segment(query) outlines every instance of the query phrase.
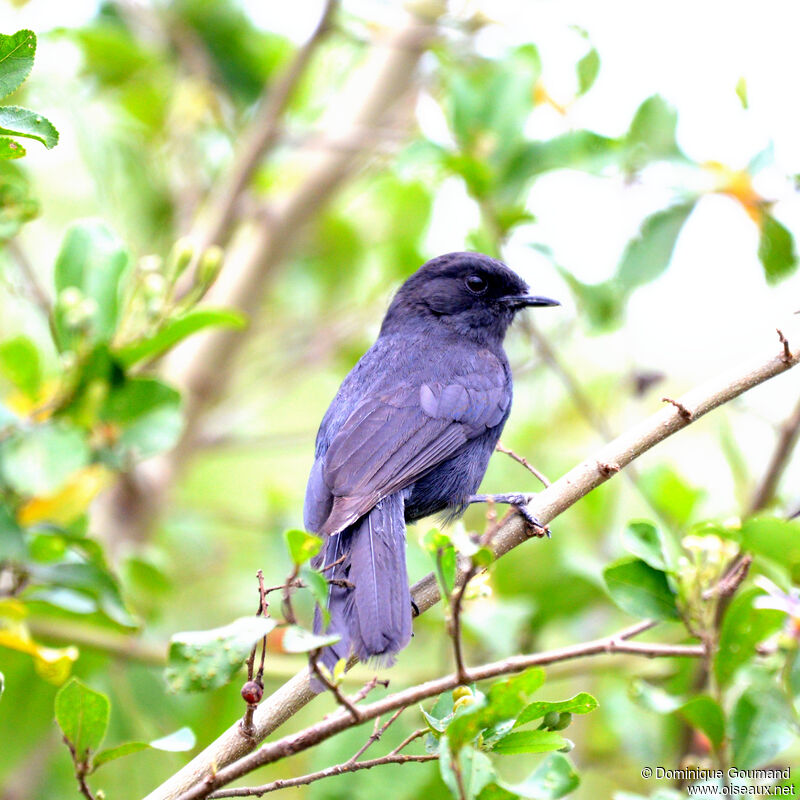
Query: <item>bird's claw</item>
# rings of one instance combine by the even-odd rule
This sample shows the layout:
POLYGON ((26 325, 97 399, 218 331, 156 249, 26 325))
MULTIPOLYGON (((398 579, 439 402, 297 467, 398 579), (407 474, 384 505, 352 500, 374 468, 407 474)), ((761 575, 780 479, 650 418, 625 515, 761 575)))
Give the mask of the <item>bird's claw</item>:
POLYGON ((535 515, 531 514, 527 507, 527 501, 520 503, 513 503, 515 508, 528 526, 532 529, 534 535, 540 538, 551 538, 551 532, 547 525, 541 523, 535 515))

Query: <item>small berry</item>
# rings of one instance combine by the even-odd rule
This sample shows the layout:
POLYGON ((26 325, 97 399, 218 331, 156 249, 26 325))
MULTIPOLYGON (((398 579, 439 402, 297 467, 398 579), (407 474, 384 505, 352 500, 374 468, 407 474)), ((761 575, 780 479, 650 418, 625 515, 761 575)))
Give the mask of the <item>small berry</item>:
POLYGON ((470 688, 466 686, 458 686, 452 691, 452 695, 454 702, 464 697, 472 697, 472 692, 470 688))
POLYGON ((569 712, 562 712, 558 715, 558 719, 555 725, 551 726, 551 729, 556 731, 564 729, 570 725, 572 720, 572 714, 569 712))
POLYGON ((461 697, 455 702, 453 708, 456 713, 459 709, 467 707, 475 703, 474 697, 470 694, 469 696, 465 696, 461 697))
POLYGON ((241 690, 241 694, 244 700, 250 705, 255 705, 259 703, 263 696, 263 688, 256 681, 246 681, 241 690))
POLYGON ((557 712, 553 711, 546 714, 543 719, 543 728, 551 730, 555 730, 557 725, 559 724, 560 714, 557 712))

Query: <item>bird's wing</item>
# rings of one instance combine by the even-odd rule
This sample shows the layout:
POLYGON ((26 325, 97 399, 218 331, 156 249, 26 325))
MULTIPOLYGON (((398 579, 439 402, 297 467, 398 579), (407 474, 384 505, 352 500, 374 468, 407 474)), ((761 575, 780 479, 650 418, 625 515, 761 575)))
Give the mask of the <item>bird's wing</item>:
POLYGON ((492 354, 482 350, 478 362, 470 365, 471 369, 446 381, 402 382, 392 389, 364 398, 335 435, 325 455, 322 477, 333 498, 333 506, 321 532, 332 534, 342 530, 372 508, 380 499, 409 486, 420 477, 455 454, 462 445, 502 422, 510 401, 503 364, 492 354))

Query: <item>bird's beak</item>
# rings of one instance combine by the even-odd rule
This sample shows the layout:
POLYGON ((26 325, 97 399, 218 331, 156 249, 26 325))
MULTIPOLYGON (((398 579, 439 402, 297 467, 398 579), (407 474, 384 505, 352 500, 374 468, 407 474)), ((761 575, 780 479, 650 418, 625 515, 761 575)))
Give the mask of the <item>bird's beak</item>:
POLYGON ((526 294, 522 295, 513 295, 502 298, 502 301, 505 305, 513 310, 516 310, 527 307, 546 306, 559 306, 561 302, 545 297, 526 294))

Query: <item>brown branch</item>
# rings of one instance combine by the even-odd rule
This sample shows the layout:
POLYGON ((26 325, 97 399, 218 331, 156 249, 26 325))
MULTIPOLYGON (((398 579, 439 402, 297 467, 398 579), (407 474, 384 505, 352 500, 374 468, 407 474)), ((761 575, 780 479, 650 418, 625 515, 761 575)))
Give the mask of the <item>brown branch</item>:
MULTIPOLYGON (((359 758, 371 745, 379 740, 385 732, 397 719, 406 709, 400 708, 380 727, 380 717, 376 717, 373 732, 367 740, 346 763, 355 763, 359 758)), ((398 752, 400 748, 391 753, 398 752)))
MULTIPOLYGON (((522 671, 531 667, 551 664, 573 659, 605 654, 628 653, 650 658, 663 657, 681 657, 702 658, 706 653, 701 645, 680 645, 632 642, 627 639, 653 624, 649 621, 596 640, 541 653, 515 656, 467 670, 468 681, 480 681, 522 671)), ((306 750, 357 724, 346 711, 340 711, 305 729, 265 745, 231 765, 207 776, 186 792, 179 796, 179 800, 197 800, 208 796, 214 790, 258 768, 306 750)), ((396 693, 360 708, 361 723, 393 710, 408 707, 461 685, 461 677, 455 673, 396 693)))
POLYGON ((469 582, 476 573, 476 567, 472 563, 462 579, 461 584, 453 595, 451 602, 451 635, 453 643, 456 672, 460 680, 460 684, 465 685, 469 683, 463 653, 461 618, 463 599, 469 582))
POLYGON ((213 244, 223 244, 227 240, 239 201, 255 171, 264 158, 277 142, 281 128, 281 121, 292 97, 313 55, 324 38, 332 28, 333 17, 338 6, 338 0, 327 0, 322 14, 311 36, 299 50, 280 79, 266 87, 252 119, 238 146, 233 164, 221 183, 208 194, 214 202, 197 222, 195 238, 198 242, 198 253, 213 244))
POLYGON ((508 455, 523 466, 537 478, 543 485, 546 489, 552 482, 540 471, 536 468, 524 457, 519 455, 512 450, 503 446, 501 442, 497 443, 496 450, 508 455))
MULTIPOLYGON (((664 407, 603 447, 534 497, 528 505, 528 510, 544 523, 551 521, 612 476, 603 472, 598 465, 612 463, 623 468, 663 440, 691 424, 710 411, 797 364, 800 357, 800 348, 792 352, 792 363, 788 364, 772 350, 701 386, 680 398, 682 403, 693 410, 694 420, 689 422, 672 407, 664 407)), ((213 763, 221 769, 253 748, 234 725, 168 781, 148 796, 148 800, 166 800, 177 796, 207 775, 213 763)), ((260 704, 254 720, 260 741, 310 701, 314 695, 309 683, 308 671, 304 669, 260 704)), ((497 558, 529 539, 530 534, 519 514, 509 514, 492 535, 492 546, 497 558)), ((412 587, 412 597, 420 612, 424 612, 440 600, 436 577, 430 574, 412 587)), ((389 709, 382 706, 374 716, 386 713, 389 709)))
POLYGON ((65 734, 62 738, 68 749, 73 762, 75 772, 75 776, 80 793, 88 800, 96 800, 96 799, 86 781, 86 777, 88 772, 88 765, 86 761, 79 758, 76 749, 70 740, 69 740, 65 734))
POLYGON ((428 728, 420 728, 410 734, 396 747, 388 755, 395 755, 399 753, 412 742, 430 732, 428 728))
POLYGON ((254 787, 243 787, 215 792, 208 797, 213 798, 246 797, 252 796, 259 797, 267 793, 286 788, 304 785, 329 777, 359 771, 389 764, 419 763, 437 760, 439 755, 434 754, 412 755, 404 755, 392 753, 378 758, 356 762, 345 762, 319 771, 295 778, 277 780, 265 785, 254 787))
POLYGON ((773 500, 781 477, 788 463, 800 436, 800 400, 790 415, 780 427, 776 444, 762 479, 754 493, 750 506, 750 512, 755 513, 767 507, 773 500))
POLYGON ((55 325, 52 302, 40 282, 33 267, 24 251, 17 240, 12 239, 4 244, 13 257, 25 284, 25 288, 31 301, 39 309, 46 320, 54 343, 58 342, 58 336, 55 325))
POLYGON ((355 706, 353 702, 342 693, 338 685, 325 674, 318 664, 320 650, 314 650, 309 655, 309 666, 310 670, 318 681, 326 687, 334 696, 336 700, 347 712, 352 718, 355 723, 359 723, 362 716, 360 710, 355 706))

